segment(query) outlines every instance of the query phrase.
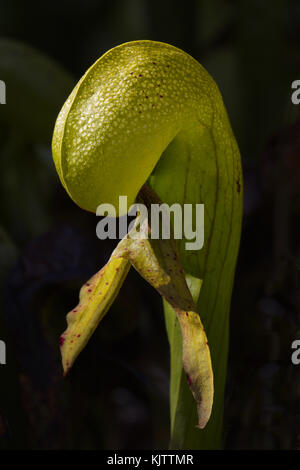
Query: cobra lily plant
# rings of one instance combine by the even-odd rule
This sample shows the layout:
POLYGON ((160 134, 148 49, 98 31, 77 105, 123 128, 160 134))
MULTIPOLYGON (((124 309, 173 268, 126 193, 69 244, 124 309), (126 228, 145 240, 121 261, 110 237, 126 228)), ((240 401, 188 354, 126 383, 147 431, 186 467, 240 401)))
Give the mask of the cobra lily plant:
MULTIPOLYGON (((184 236, 181 240, 151 239, 151 218, 147 223, 147 237, 132 238, 129 233, 120 241, 106 265, 81 287, 79 303, 67 316, 67 328, 60 338, 63 367, 66 374, 115 299, 131 265, 160 293, 163 299, 167 332, 170 345, 170 386, 171 448, 211 449, 221 447, 224 392, 226 373, 230 301, 240 237, 242 213, 242 176, 239 150, 218 88, 213 79, 199 63, 186 53, 168 44, 150 41, 135 41, 118 46, 104 54, 82 77, 65 103, 57 119, 53 137, 53 157, 60 180, 70 197, 83 209, 95 212, 100 203, 108 203, 117 208, 119 195, 126 195, 130 204, 137 202, 149 208, 153 203, 204 204, 205 214, 204 247, 200 250, 186 250, 184 236)), ((134 228, 141 226, 138 214, 134 228)))

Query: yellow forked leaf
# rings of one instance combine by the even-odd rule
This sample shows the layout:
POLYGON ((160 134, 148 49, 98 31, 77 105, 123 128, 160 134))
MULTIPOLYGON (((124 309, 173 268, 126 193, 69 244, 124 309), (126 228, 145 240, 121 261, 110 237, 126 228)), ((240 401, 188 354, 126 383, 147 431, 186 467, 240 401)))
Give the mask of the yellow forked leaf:
MULTIPOLYGON (((68 327, 61 337, 61 347, 63 366, 66 374, 85 345, 114 300, 127 274, 131 263, 141 276, 153 286, 170 305, 176 313, 182 331, 182 362, 191 391, 197 403, 198 421, 198 428, 204 428, 210 416, 213 402, 213 375, 209 348, 206 335, 191 294, 186 282, 185 277, 174 240, 153 240, 145 238, 132 239, 129 233, 118 245, 112 254, 108 263, 83 286, 80 292, 80 304, 67 315, 68 327)), ((146 233, 151 232, 151 224, 144 227, 146 233)), ((139 224, 139 216, 136 220, 135 227, 139 224)))
POLYGON ((80 290, 80 301, 76 308, 69 312, 67 316, 68 327, 60 338, 60 342, 64 374, 66 374, 73 364, 76 358, 85 346, 100 322, 107 312, 118 293, 121 287, 130 267, 130 263, 125 259, 121 258, 116 258, 112 255, 107 264, 86 283, 80 290))
POLYGON ((199 315, 193 311, 180 311, 176 309, 177 317, 180 324, 182 336, 182 361, 185 372, 186 372, 189 385, 197 404, 198 426, 201 430, 205 427, 210 417, 212 409, 214 389, 213 384, 213 375, 210 352, 206 335, 202 324, 199 315))
MULTIPOLYGON (((136 239, 124 238, 114 251, 114 256, 120 256, 120 259, 128 258, 133 266, 141 275, 147 281, 156 289, 175 311, 180 325, 182 337, 182 362, 191 391, 197 404, 198 422, 198 427, 202 429, 206 426, 211 414, 214 394, 213 375, 210 352, 206 335, 190 291, 186 282, 185 275, 180 262, 174 238, 168 240, 136 239)), ((153 202, 154 193, 147 191, 143 193, 145 203, 149 203, 149 196, 153 202)), ((151 223, 148 230, 151 232, 151 223)))

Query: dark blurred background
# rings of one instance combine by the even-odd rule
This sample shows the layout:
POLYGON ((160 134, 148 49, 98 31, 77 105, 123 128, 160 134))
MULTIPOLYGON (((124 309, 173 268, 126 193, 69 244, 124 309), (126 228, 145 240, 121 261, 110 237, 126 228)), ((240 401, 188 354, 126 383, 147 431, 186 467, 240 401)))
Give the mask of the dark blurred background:
POLYGON ((0 0, 0 77, 7 85, 7 105, 0 105, 0 278, 1 282, 0 337, 7 345, 7 366, 0 365, 0 449, 113 449, 167 448, 169 428, 168 392, 169 356, 160 297, 132 269, 115 303, 66 379, 62 378, 58 341, 59 336, 66 326, 65 314, 77 304, 80 286, 106 262, 115 244, 97 240, 95 233, 97 218, 74 205, 59 183, 51 158, 50 143, 56 115, 74 85, 92 63, 110 48, 130 40, 149 39, 167 42, 183 49, 202 63, 217 82, 221 90, 242 155, 245 187, 245 204, 242 239, 232 303, 230 352, 225 407, 224 447, 228 449, 298 449, 300 444, 300 367, 291 364, 291 342, 300 337, 300 305, 299 282, 300 256, 300 123, 298 107, 291 103, 291 82, 300 78, 300 3, 296 0, 265 1, 261 0, 119 0, 102 0, 34 2, 17 0, 0 0))

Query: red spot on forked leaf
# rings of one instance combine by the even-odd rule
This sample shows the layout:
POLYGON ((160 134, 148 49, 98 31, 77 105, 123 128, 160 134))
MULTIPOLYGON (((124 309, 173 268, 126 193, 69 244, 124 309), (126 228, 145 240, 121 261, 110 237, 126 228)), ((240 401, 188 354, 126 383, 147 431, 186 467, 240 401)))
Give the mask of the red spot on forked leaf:
POLYGON ((191 377, 187 374, 186 373, 187 377, 187 378, 189 386, 191 386, 193 382, 192 381, 191 377))

